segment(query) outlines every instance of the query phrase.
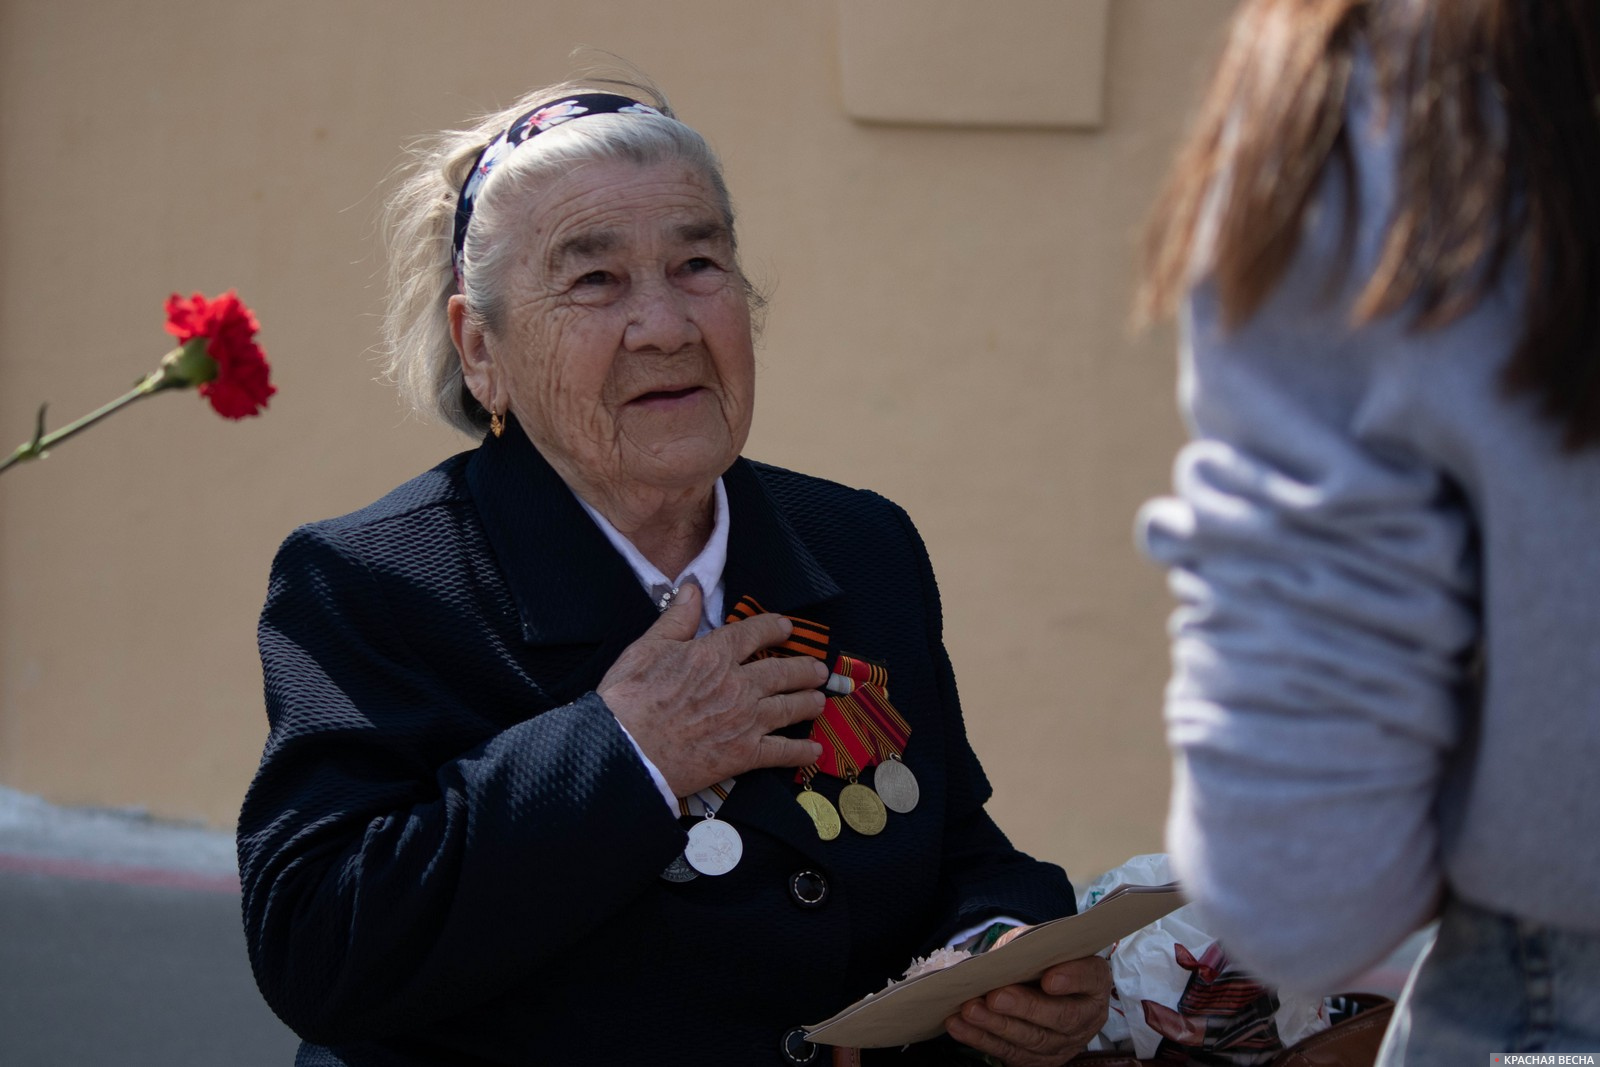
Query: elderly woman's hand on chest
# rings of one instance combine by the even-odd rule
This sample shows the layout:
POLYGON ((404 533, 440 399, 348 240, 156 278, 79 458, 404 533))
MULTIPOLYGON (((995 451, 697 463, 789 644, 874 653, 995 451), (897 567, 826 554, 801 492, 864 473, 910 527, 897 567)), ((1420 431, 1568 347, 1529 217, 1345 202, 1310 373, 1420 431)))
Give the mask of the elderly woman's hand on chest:
POLYGON ((596 690, 678 796, 687 796, 714 783, 756 768, 808 765, 822 753, 817 742, 777 736, 772 732, 793 723, 818 717, 826 702, 821 688, 829 674, 822 661, 808 656, 777 656, 749 661, 758 650, 783 643, 792 631, 792 622, 781 615, 763 614, 729 624, 695 639, 703 596, 697 585, 689 582, 652 627, 623 652, 596 690))

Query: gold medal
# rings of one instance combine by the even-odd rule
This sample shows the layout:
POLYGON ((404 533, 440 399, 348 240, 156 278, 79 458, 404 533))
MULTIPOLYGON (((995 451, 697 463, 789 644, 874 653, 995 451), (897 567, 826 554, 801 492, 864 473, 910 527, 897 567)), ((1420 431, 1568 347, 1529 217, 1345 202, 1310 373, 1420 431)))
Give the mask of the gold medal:
POLYGON ((887 822, 887 811, 882 801, 871 789, 852 779, 840 793, 839 808, 845 822, 857 832, 867 836, 875 835, 883 830, 887 822))
POLYGON ((841 825, 839 813, 826 797, 812 789, 808 784, 796 798, 801 807, 805 810, 815 825, 819 838, 824 841, 830 841, 838 837, 841 831, 841 825))

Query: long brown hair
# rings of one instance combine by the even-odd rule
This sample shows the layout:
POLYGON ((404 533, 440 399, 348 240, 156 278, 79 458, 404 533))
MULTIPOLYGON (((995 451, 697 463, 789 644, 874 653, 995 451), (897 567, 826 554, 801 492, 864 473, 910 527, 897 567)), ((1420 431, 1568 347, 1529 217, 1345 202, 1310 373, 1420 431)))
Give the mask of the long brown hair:
MULTIPOLYGON (((1194 279, 1197 252, 1216 288, 1228 326, 1249 320, 1278 283, 1297 249, 1305 214, 1327 166, 1349 168, 1345 97, 1357 51, 1371 55, 1386 106, 1397 111, 1403 132, 1395 206, 1377 265, 1353 308, 1357 323, 1405 310, 1420 330, 1444 325, 1474 307, 1497 282, 1510 256, 1522 257, 1528 273, 1522 334, 1500 378, 1507 393, 1532 392, 1571 450, 1600 443, 1600 4, 1586 0, 1243 0, 1195 129, 1178 157, 1147 230, 1141 314, 1169 315, 1194 279), (1202 222, 1216 227, 1203 250, 1198 247, 1202 222)), ((1354 204, 1346 203, 1346 244, 1352 234, 1354 204)))

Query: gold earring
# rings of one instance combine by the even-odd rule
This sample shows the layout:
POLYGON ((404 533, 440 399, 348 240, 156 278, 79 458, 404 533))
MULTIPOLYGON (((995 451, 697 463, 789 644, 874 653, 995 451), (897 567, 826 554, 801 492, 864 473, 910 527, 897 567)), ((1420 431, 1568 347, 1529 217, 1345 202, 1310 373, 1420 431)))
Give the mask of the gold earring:
POLYGON ((491 410, 490 430, 493 436, 497 438, 501 437, 505 428, 505 424, 500 415, 491 410))

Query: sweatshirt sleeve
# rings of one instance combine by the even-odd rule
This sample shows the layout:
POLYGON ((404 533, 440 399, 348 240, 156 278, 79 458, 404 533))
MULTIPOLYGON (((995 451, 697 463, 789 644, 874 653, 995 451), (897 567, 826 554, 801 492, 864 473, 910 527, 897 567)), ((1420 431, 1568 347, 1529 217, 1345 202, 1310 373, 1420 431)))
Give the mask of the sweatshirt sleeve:
MULTIPOLYGON (((1175 770, 1167 843, 1185 886, 1224 945, 1247 965, 1286 988, 1327 993, 1377 962, 1434 913, 1441 888, 1437 802, 1448 756, 1460 743, 1479 629, 1476 536, 1464 493, 1405 431, 1403 413, 1422 387, 1407 379, 1411 346, 1430 343, 1395 321, 1350 327, 1350 292, 1330 294, 1327 270, 1341 239, 1338 213, 1324 210, 1313 222, 1284 281, 1250 323, 1227 331, 1210 288, 1197 286, 1182 323, 1183 400, 1194 438, 1177 459, 1173 496, 1148 503, 1139 520, 1144 548, 1168 573, 1178 606, 1170 622, 1173 671, 1164 706, 1175 770)), ((1369 158, 1355 172, 1370 216, 1384 218, 1383 163, 1369 158)), ((1356 233, 1357 249, 1375 247, 1376 224, 1364 217, 1356 233)), ((1344 198, 1324 194, 1324 208, 1344 198)))

